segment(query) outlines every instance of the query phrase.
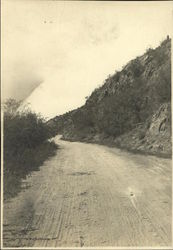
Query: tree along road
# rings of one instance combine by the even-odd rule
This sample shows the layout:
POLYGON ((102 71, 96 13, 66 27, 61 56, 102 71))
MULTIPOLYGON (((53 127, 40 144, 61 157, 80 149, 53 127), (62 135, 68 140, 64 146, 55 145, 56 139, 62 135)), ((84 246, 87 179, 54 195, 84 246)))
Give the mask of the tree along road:
POLYGON ((4 203, 4 216, 3 239, 4 247, 71 247, 136 246, 171 246, 171 159, 166 159, 158 158, 154 156, 145 156, 124 152, 118 149, 99 145, 74 142, 61 141, 57 136, 54 140, 61 146, 56 155, 48 160, 40 167, 40 171, 34 172, 23 182, 23 189, 16 197, 4 203))

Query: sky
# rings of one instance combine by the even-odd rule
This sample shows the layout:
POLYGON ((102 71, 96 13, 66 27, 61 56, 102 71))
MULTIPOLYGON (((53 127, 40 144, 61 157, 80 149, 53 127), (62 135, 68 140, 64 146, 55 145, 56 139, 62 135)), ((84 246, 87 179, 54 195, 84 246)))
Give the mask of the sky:
POLYGON ((47 118, 51 118, 55 116, 81 106, 85 103, 85 97, 91 94, 94 89, 102 84, 107 76, 122 68, 129 60, 141 55, 150 47, 154 48, 158 46, 168 35, 172 36, 173 18, 173 2, 134 2, 82 1, 20 0, 2 0, 2 24, 1 22, 2 41, 1 46, 2 54, 1 58, 2 62, 2 93, 3 99, 12 98, 29 102, 31 107, 34 111, 39 112, 47 118))

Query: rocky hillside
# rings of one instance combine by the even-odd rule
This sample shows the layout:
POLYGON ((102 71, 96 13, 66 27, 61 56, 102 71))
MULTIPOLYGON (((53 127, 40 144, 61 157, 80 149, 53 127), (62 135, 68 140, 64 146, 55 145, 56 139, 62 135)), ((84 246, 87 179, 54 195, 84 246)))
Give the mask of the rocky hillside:
POLYGON ((145 54, 131 61, 119 72, 116 71, 113 75, 109 75, 102 86, 94 90, 91 95, 87 100, 84 106, 60 116, 55 117, 48 122, 52 129, 56 133, 63 134, 63 138, 69 140, 76 140, 103 143, 114 145, 131 150, 163 155, 171 155, 171 68, 171 41, 168 36, 156 49, 148 49, 145 54))

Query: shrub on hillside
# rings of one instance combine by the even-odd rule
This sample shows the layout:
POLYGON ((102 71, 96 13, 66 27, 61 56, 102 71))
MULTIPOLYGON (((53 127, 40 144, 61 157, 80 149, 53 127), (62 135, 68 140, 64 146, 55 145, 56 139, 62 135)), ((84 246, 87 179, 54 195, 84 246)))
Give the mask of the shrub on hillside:
POLYGON ((131 69, 133 73, 134 77, 138 77, 143 73, 144 69, 144 68, 141 63, 139 59, 140 58, 137 58, 131 62, 131 69))
POLYGON ((30 171, 37 170, 40 165, 50 156, 53 155, 57 147, 53 142, 49 142, 48 140, 51 136, 50 130, 44 119, 39 115, 38 115, 27 108, 26 107, 21 110, 19 107, 21 103, 16 101, 12 99, 8 99, 4 104, 4 140, 4 184, 5 196, 8 197, 7 193, 14 193, 10 186, 15 190, 16 186, 19 186, 21 178, 25 178, 30 171), (11 180, 14 184, 14 187, 11 182, 11 180))
POLYGON ((159 73, 157 80, 156 90, 155 91, 158 97, 158 100, 160 103, 169 102, 171 101, 171 64, 169 64, 165 66, 164 69, 162 68, 159 73))
POLYGON ((9 100, 5 103, 4 114, 4 147, 5 155, 7 154, 12 156, 23 153, 26 149, 34 148, 39 145, 46 141, 50 136, 50 134, 49 129, 44 120, 41 116, 39 116, 28 109, 23 109, 22 111, 18 111, 18 103, 13 100, 9 100))

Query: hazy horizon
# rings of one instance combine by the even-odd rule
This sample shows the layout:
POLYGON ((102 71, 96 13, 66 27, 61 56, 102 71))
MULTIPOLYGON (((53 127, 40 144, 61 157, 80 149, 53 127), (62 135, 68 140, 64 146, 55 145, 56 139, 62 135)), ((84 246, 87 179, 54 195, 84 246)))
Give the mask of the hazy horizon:
POLYGON ((86 98, 97 86, 102 84, 108 74, 113 74, 116 70, 120 70, 129 60, 141 55, 150 47, 154 48, 158 46, 163 39, 168 35, 172 36, 172 3, 168 2, 93 2, 39 1, 12 1, 8 0, 2 2, 2 84, 3 98, 11 97, 24 100, 31 103, 31 108, 49 118, 61 114, 78 107, 84 104, 86 98))

